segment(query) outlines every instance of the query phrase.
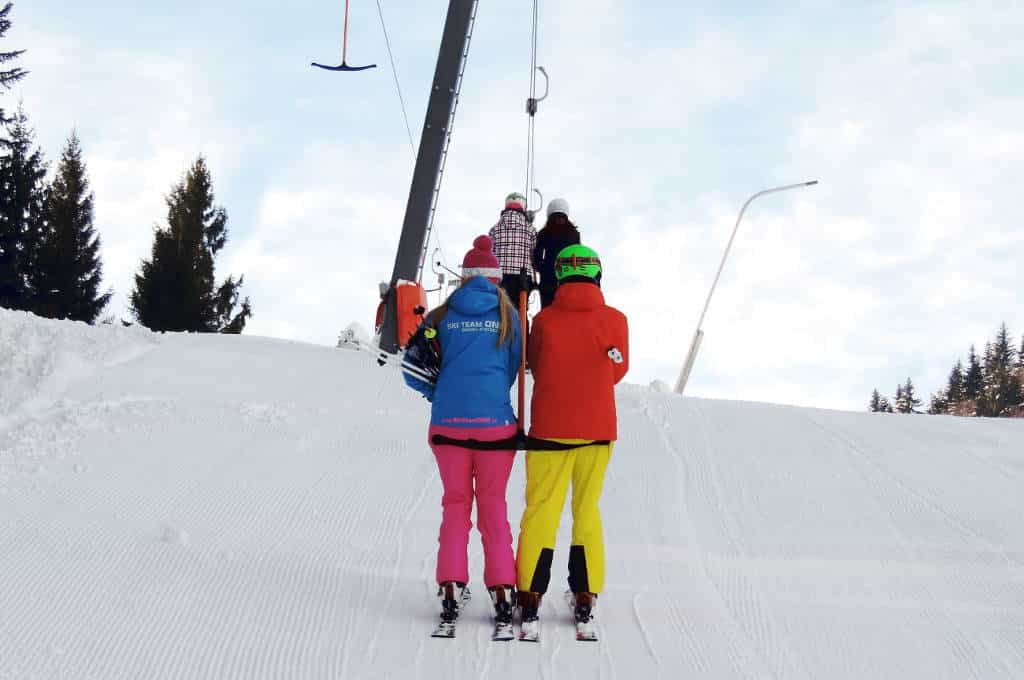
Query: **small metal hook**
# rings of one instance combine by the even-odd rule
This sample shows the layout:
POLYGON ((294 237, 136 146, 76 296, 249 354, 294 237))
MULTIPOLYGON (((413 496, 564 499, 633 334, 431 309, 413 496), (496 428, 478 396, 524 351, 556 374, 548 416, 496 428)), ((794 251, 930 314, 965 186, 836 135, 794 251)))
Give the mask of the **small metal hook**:
POLYGON ((538 109, 538 104, 549 96, 550 80, 548 74, 543 66, 537 66, 536 68, 544 76, 545 82, 545 88, 543 96, 539 98, 528 98, 527 101, 526 111, 531 117, 535 115, 538 109))

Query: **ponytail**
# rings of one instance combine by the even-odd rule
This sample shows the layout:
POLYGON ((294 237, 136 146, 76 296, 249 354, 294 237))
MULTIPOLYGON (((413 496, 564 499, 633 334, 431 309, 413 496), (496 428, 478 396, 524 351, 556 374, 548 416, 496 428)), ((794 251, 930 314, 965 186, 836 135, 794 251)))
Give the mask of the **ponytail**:
MULTIPOLYGON (((496 285, 499 304, 499 330, 497 342, 498 348, 512 341, 514 324, 512 318, 515 307, 507 293, 500 285, 496 285)), ((448 313, 449 303, 447 300, 429 313, 424 320, 431 326, 438 327, 448 313)))

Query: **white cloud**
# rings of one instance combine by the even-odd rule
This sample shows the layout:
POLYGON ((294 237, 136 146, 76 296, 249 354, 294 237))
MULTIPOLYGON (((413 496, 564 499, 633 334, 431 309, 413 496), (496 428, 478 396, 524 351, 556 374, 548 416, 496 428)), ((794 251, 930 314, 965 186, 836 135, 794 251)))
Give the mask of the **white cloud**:
MULTIPOLYGON (((575 1, 541 4, 540 62, 552 73, 552 90, 537 119, 538 183, 548 197, 567 196, 586 239, 603 254, 607 297, 631 317, 634 382, 675 378, 742 200, 763 187, 816 178, 820 187, 761 198, 746 216, 705 324, 707 335, 689 393, 861 409, 871 390, 913 376, 923 389, 934 389, 970 343, 982 343, 1004 318, 1017 333, 1024 331, 1019 301, 1019 264, 1024 258, 1017 180, 1024 171, 1023 101, 1019 94, 1021 8, 926 3, 848 7, 817 3, 749 18, 712 7, 575 1)), ((231 238, 220 271, 244 274, 256 308, 251 332, 330 343, 349 321, 372 319, 378 281, 390 275, 411 176, 410 152, 374 16, 361 12, 353 29, 360 56, 380 63, 378 71, 354 77, 307 73, 304 59, 330 54, 339 35, 325 14, 267 18, 247 11, 245 30, 288 36, 248 42, 239 26, 213 23, 184 38, 173 24, 159 46, 111 45, 95 34, 37 29, 20 36, 36 57, 23 94, 50 158, 73 123, 79 125, 94 185, 108 275, 123 302, 139 259, 148 254, 151 225, 164 219, 163 195, 200 150, 209 155, 219 199, 231 214, 231 238)), ((502 196, 524 182, 529 7, 481 6, 437 216, 437 227, 449 265, 456 265, 473 237, 494 223, 502 196)), ((414 133, 418 137, 444 14, 443 4, 407 3, 386 6, 414 133)))

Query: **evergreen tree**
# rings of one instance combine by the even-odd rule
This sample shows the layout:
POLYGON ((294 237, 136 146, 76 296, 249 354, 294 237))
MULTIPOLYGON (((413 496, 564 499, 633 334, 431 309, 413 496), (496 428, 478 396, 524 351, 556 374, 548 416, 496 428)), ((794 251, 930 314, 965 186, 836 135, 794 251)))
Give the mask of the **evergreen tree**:
POLYGON ((881 396, 876 388, 874 389, 869 403, 869 411, 875 413, 879 412, 881 409, 881 396))
POLYGON ((27 273, 34 267, 37 248, 43 225, 43 205, 45 194, 46 165, 41 152, 34 144, 34 135, 23 108, 19 107, 10 129, 11 137, 6 146, 6 151, 0 158, 0 307, 15 309, 29 309, 31 305, 31 292, 28 286, 27 273))
POLYGON ((990 400, 991 395, 993 391, 991 382, 993 377, 993 355, 991 342, 986 342, 983 354, 981 358, 982 370, 982 387, 976 400, 976 415, 979 417, 990 417, 995 415, 990 400))
POLYGON ((1024 408, 1024 336, 1022 336, 1021 347, 1018 353, 1018 359, 1017 374, 1020 385, 1018 409, 1024 408))
POLYGON ((94 212, 94 195, 90 192, 80 142, 73 131, 67 142, 45 201, 46 228, 41 239, 37 261, 29 276, 33 292, 33 311, 48 318, 62 318, 93 323, 108 303, 113 293, 99 293, 102 276, 102 267, 99 255, 100 239, 93 226, 94 212))
POLYGON ((909 377, 904 385, 898 387, 895 407, 897 412, 902 413, 914 413, 921 404, 921 400, 916 398, 914 385, 909 377))
POLYGON ((980 414, 993 417, 1007 415, 1014 411, 1019 402, 1020 390, 1020 382, 1016 371, 1017 353, 1010 340, 1009 332, 1005 323, 1000 328, 994 341, 986 346, 984 373, 984 387, 979 410, 980 414))
POLYGON ((138 321, 151 330, 241 333, 252 311, 249 299, 245 298, 238 313, 234 312, 239 300, 244 277, 236 280, 231 275, 217 288, 215 279, 214 259, 227 242, 227 214, 223 208, 215 206, 211 175, 203 158, 199 157, 166 199, 168 210, 167 227, 155 230, 151 259, 142 261, 131 298, 131 307, 138 321))
POLYGON ((882 396, 879 403, 879 412, 886 413, 894 413, 894 410, 888 398, 884 396, 882 396))
POLYGON ((1014 367, 1017 362, 1017 352, 1011 341, 1008 328, 1004 322, 1001 326, 997 334, 995 342, 992 345, 993 359, 1000 370, 1009 371, 1014 367))
POLYGON ((946 393, 940 390, 940 391, 932 395, 930 401, 930 405, 928 413, 934 415, 945 414, 948 412, 950 401, 946 393))
POLYGON ((977 356, 974 345, 971 345, 969 353, 967 372, 964 381, 964 396, 966 400, 977 400, 984 386, 984 378, 980 362, 977 356))
POLYGON ((951 372, 949 376, 945 393, 949 404, 955 404, 965 400, 965 377, 962 363, 959 359, 951 372))
MULTIPOLYGON (((28 73, 22 69, 17 67, 7 70, 0 70, 0 89, 8 90, 28 73)), ((3 38, 11 26, 9 15, 12 6, 12 2, 8 2, 0 8, 0 38, 3 38)), ((25 50, 9 52, 0 52, 0 66, 8 64, 18 58, 25 50)), ((12 121, 5 116, 4 109, 0 106, 0 125, 7 124, 12 121)), ((4 140, 1 136, 0 141, 4 140)))

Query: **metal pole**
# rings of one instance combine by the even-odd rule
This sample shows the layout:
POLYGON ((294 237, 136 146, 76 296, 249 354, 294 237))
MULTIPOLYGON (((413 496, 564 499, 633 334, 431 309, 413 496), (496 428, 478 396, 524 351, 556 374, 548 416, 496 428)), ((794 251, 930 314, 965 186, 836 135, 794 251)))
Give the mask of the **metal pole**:
POLYGON ((436 188, 455 101, 457 84, 462 65, 477 0, 450 0, 422 134, 394 268, 389 287, 384 296, 385 307, 380 345, 382 350, 393 354, 398 348, 396 307, 397 303, 396 285, 399 280, 416 281, 430 217, 433 196, 436 188))
POLYGON ((347 61, 347 39, 348 29, 349 7, 349 0, 346 0, 344 21, 343 42, 343 53, 342 66, 346 65, 347 61))
POLYGON ((763 195, 785 191, 797 188, 814 186, 818 184, 818 180, 809 181, 762 190, 749 197, 742 207, 737 218, 735 225, 720 263, 717 272, 698 321, 697 327, 686 359, 676 384, 675 392, 679 394, 683 393, 698 352, 703 335, 702 326, 713 295, 720 278, 742 219, 749 205, 756 199, 763 195))

